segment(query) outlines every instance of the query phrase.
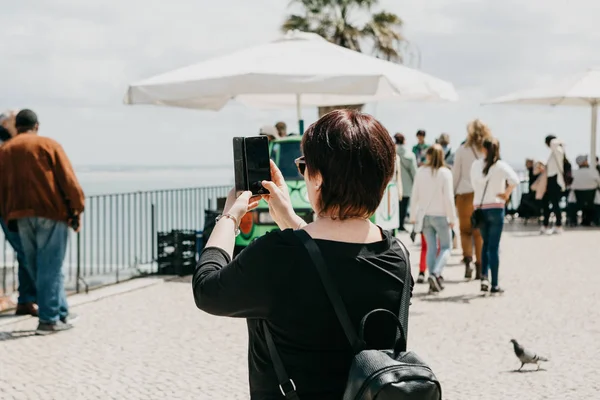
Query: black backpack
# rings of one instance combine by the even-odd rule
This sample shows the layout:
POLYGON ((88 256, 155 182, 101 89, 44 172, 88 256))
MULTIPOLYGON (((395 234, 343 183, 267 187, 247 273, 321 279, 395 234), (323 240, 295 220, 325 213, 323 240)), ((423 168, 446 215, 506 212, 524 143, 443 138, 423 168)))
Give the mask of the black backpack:
MULTIPOLYGON (((354 328, 342 300, 328 270, 319 248, 310 236, 303 230, 295 231, 302 241, 315 265, 333 307, 355 354, 349 373, 343 400, 442 400, 441 386, 431 369, 414 352, 406 352, 408 319, 408 311, 410 300, 410 285, 412 280, 408 252, 400 245, 401 250, 407 262, 406 276, 401 299, 400 314, 402 321, 393 313, 384 309, 377 309, 370 312, 362 318, 358 334, 354 328), (395 348, 387 350, 369 350, 363 340, 365 324, 368 318, 375 313, 385 313, 395 320, 400 331, 400 339, 396 341, 395 348)), ((300 400, 293 380, 288 377, 267 325, 263 322, 267 345, 279 383, 280 390, 287 399, 300 400)))
POLYGON ((565 155, 564 157, 563 164, 563 177, 567 186, 570 186, 573 182, 574 180, 572 170, 572 165, 565 155))
POLYGON ((563 146, 563 157, 562 164, 554 154, 559 170, 562 165, 562 170, 558 171, 562 174, 566 186, 570 186, 574 180, 572 172, 572 165, 566 156, 566 152, 563 146))

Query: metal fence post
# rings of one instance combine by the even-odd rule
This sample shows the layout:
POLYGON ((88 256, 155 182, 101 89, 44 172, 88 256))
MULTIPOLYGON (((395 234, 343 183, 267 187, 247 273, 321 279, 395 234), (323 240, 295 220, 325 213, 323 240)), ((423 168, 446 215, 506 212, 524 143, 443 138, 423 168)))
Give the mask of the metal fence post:
POLYGON ((81 266, 81 247, 80 232, 77 232, 76 236, 77 240, 77 244, 76 249, 77 247, 76 270, 76 293, 80 293, 80 286, 81 270, 80 272, 81 266))
POLYGON ((157 259, 157 257, 155 245, 156 231, 155 233, 156 228, 155 223, 155 205, 153 202, 151 205, 151 260, 153 264, 157 259))

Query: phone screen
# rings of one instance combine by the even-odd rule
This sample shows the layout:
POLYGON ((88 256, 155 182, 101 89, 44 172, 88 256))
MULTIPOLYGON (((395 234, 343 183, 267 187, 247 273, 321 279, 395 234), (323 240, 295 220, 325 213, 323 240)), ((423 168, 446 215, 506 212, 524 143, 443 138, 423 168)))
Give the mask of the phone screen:
POLYGON ((245 139, 246 164, 248 189, 254 194, 266 194, 269 192, 260 184, 264 180, 271 180, 268 140, 267 136, 261 136, 259 137, 249 137, 245 139))

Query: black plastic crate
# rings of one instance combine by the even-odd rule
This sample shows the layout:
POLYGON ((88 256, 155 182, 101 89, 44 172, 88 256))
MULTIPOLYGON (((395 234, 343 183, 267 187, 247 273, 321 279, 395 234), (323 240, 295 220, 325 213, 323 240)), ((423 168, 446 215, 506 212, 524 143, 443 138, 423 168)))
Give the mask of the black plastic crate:
POLYGON ((157 237, 157 248, 158 252, 157 256, 158 272, 159 275, 177 275, 182 276, 191 274, 194 272, 196 261, 196 232, 191 230, 173 230, 169 232, 158 232, 157 237))

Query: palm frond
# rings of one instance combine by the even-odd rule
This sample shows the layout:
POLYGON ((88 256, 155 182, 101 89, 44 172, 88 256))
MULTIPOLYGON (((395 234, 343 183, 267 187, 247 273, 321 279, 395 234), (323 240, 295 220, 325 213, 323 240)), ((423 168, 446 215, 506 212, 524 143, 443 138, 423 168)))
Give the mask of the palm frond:
POLYGON ((291 30, 310 31, 310 21, 306 17, 299 15, 290 15, 284 22, 281 27, 281 31, 284 33, 291 30))
POLYGON ((284 31, 295 29, 319 34, 331 42, 344 47, 360 52, 363 39, 367 39, 373 44, 373 53, 377 56, 388 60, 401 62, 403 52, 401 48, 404 38, 401 32, 403 21, 398 15, 384 11, 373 13, 368 23, 361 27, 354 25, 351 18, 357 10, 368 11, 379 3, 379 0, 292 0, 291 4, 301 5, 302 11, 298 14, 293 14, 287 17, 281 28, 284 31))
POLYGON ((367 23, 363 29, 363 36, 370 38, 373 42, 373 51, 376 56, 381 57, 389 61, 402 62, 402 54, 400 50, 400 44, 403 42, 404 38, 400 31, 403 23, 400 17, 395 14, 386 12, 380 12, 372 15, 372 19, 367 23))

